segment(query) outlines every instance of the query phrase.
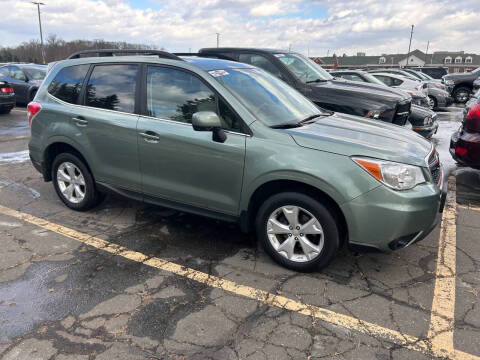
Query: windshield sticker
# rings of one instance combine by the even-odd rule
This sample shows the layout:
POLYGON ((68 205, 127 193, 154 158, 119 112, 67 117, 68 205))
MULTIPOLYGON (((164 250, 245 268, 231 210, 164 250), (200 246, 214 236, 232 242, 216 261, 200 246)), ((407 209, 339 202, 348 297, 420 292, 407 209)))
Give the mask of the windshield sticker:
POLYGON ((286 55, 282 54, 274 54, 275 57, 283 57, 286 55))
POLYGON ((218 77, 228 75, 230 74, 227 71, 223 70, 212 70, 214 71, 209 71, 209 74, 213 76, 214 77, 218 77))

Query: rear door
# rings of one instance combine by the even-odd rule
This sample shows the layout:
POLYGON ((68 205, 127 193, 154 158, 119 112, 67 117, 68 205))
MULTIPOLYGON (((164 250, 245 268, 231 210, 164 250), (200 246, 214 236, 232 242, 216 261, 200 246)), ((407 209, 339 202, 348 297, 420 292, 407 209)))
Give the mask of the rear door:
POLYGON ((89 154, 96 180, 126 190, 141 191, 141 178, 138 160, 136 127, 139 118, 136 112, 136 99, 138 88, 137 83, 139 79, 139 64, 122 64, 116 63, 114 64, 97 64, 92 67, 80 103, 84 106, 76 106, 72 111, 71 121, 78 132, 76 136, 77 141, 81 140, 84 148, 89 154))
POLYGON ((138 127, 139 158, 142 172, 143 190, 146 198, 152 197, 231 215, 237 215, 243 178, 246 136, 242 131, 242 124, 240 119, 226 103, 200 78, 194 74, 182 69, 152 65, 145 68, 145 88, 142 94, 144 101, 144 116, 140 116, 138 127), (212 111, 218 113, 228 137, 224 143, 212 141, 212 131, 195 131, 191 124, 192 115, 199 111, 212 111))

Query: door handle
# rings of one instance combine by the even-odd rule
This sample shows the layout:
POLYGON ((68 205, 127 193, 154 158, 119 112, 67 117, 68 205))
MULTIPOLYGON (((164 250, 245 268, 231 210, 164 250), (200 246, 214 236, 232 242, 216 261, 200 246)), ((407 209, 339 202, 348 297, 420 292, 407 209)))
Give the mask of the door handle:
POLYGON ((80 117, 76 117, 72 118, 76 124, 78 126, 84 127, 88 125, 88 121, 80 117))
POLYGON ((148 132, 143 132, 139 134, 144 138, 145 141, 153 143, 157 143, 160 139, 160 138, 157 134, 153 132, 147 131, 148 132))

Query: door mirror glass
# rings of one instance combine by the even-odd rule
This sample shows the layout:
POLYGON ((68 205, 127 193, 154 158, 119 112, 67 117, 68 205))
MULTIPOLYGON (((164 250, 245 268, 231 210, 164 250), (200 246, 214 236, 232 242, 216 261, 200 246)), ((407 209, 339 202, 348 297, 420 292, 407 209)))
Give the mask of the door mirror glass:
POLYGON ((212 111, 201 111, 193 114, 192 119, 192 123, 194 130, 199 131, 211 131, 216 128, 220 128, 222 127, 220 119, 216 113, 212 111))

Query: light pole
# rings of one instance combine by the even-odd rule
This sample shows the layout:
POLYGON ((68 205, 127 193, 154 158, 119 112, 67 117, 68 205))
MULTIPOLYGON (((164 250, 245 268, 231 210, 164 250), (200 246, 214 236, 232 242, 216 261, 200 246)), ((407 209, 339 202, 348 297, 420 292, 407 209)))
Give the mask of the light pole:
POLYGON ((406 68, 409 65, 410 53, 412 39, 413 33, 414 25, 411 25, 411 32, 409 46, 408 50, 407 59, 406 68))
POLYGON ((40 10, 40 5, 45 5, 44 3, 40 2, 33 2, 31 3, 37 5, 38 16, 40 33, 41 45, 42 63, 45 64, 45 54, 44 50, 43 37, 41 21, 40 10))
POLYGON ((217 49, 219 46, 220 33, 216 33, 217 49))

